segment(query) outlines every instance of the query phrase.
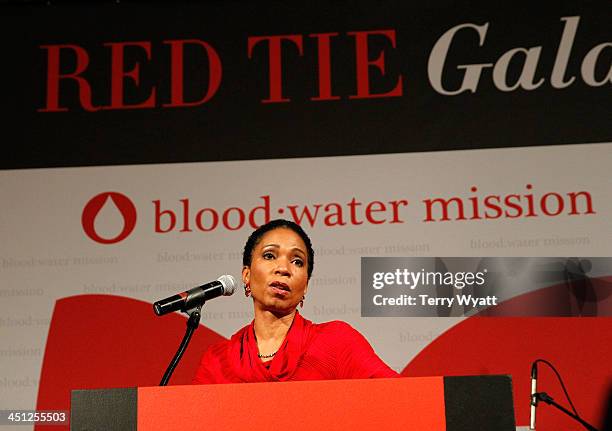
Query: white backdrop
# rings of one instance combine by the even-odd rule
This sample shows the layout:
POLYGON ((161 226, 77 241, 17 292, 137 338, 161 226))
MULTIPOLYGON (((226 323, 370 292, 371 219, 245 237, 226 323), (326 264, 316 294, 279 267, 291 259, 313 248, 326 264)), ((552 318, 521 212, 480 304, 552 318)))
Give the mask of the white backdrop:
MULTIPOLYGON (((564 146, 279 160, 0 171, 0 246, 0 407, 33 409, 51 314, 56 299, 84 293, 105 293, 131 297, 151 302, 213 279, 224 273, 240 276, 241 250, 251 229, 247 225, 235 231, 219 228, 211 232, 196 231, 193 219, 196 209, 240 207, 247 211, 263 204, 262 196, 270 196, 271 217, 292 216, 288 206, 322 204, 314 227, 302 221, 315 246, 315 268, 303 314, 314 322, 343 319, 365 334, 381 357, 398 371, 436 336, 459 321, 455 318, 360 318, 360 256, 611 256, 612 221, 611 177, 612 143, 564 146), (470 196, 527 194, 526 184, 534 185, 530 192, 538 199, 545 193, 589 192, 595 214, 568 215, 568 207, 557 216, 528 217, 424 222, 426 212, 423 199, 461 197, 468 206, 470 196), (102 192, 121 192, 134 203, 138 217, 133 233, 116 244, 100 244, 87 237, 80 222, 84 206, 102 192), (373 215, 386 223, 337 226, 324 226, 325 204, 335 202, 342 206, 346 222, 350 220, 350 202, 353 198, 364 204, 354 207, 360 221, 366 220, 363 212, 368 202, 407 200, 409 205, 398 206, 398 217, 404 223, 392 223, 391 209, 373 215), (180 224, 181 199, 190 199, 192 232, 155 233, 155 201, 159 200, 161 209, 173 209, 180 224)), ((251 320, 251 303, 240 294, 207 303, 202 322, 226 337, 251 320)), ((123 228, 123 219, 115 207, 106 205, 94 223, 99 236, 113 238, 123 228)), ((260 211, 256 222, 264 220, 260 211)))

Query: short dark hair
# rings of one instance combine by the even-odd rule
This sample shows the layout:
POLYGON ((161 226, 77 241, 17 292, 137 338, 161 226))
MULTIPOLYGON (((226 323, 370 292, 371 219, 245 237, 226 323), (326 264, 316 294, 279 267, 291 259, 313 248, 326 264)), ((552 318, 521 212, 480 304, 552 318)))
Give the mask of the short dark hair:
POLYGON ((261 226, 251 233, 244 247, 243 258, 243 266, 251 266, 253 250, 261 240, 266 233, 277 228, 285 228, 293 231, 300 236, 306 246, 308 259, 307 264, 307 271, 308 279, 310 279, 314 265, 314 252, 310 238, 302 228, 297 224, 291 221, 283 219, 275 219, 261 226))

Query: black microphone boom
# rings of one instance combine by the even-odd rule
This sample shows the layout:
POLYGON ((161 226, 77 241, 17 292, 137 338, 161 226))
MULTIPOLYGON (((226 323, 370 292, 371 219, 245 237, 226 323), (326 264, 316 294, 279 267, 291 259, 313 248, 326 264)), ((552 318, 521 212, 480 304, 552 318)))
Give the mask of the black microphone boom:
POLYGON ((233 294, 237 284, 235 278, 230 275, 222 275, 216 280, 194 288, 189 290, 156 302, 152 305, 156 315, 161 316, 171 312, 178 311, 186 312, 211 299, 221 296, 228 296, 233 294))

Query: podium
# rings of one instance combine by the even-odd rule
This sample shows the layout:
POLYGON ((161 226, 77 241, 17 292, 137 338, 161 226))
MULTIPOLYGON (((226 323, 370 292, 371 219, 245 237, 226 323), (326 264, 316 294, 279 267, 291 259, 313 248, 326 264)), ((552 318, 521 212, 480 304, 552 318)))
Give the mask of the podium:
POLYGON ((122 389, 72 390, 70 431, 162 431, 219 429, 224 431, 247 430, 251 431, 275 429, 341 431, 350 430, 481 431, 515 431, 511 376, 406 377, 405 378, 290 382, 127 388, 122 389))

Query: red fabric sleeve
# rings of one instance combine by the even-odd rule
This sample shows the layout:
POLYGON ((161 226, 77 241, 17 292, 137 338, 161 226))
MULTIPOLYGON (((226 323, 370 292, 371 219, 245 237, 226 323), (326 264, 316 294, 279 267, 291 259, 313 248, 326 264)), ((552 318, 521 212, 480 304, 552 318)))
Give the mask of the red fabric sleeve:
POLYGON ((205 351, 201 359, 200 364, 192 381, 192 384, 206 384, 223 383, 224 381, 221 375, 222 369, 221 360, 222 362, 227 348, 227 341, 223 341, 223 342, 212 345, 205 351))
POLYGON ((338 378, 343 379, 376 378, 399 377, 401 376, 393 370, 380 359, 364 336, 348 324, 341 321, 335 321, 328 324, 335 335, 334 337, 338 344, 336 351, 338 360, 339 373, 338 378))

